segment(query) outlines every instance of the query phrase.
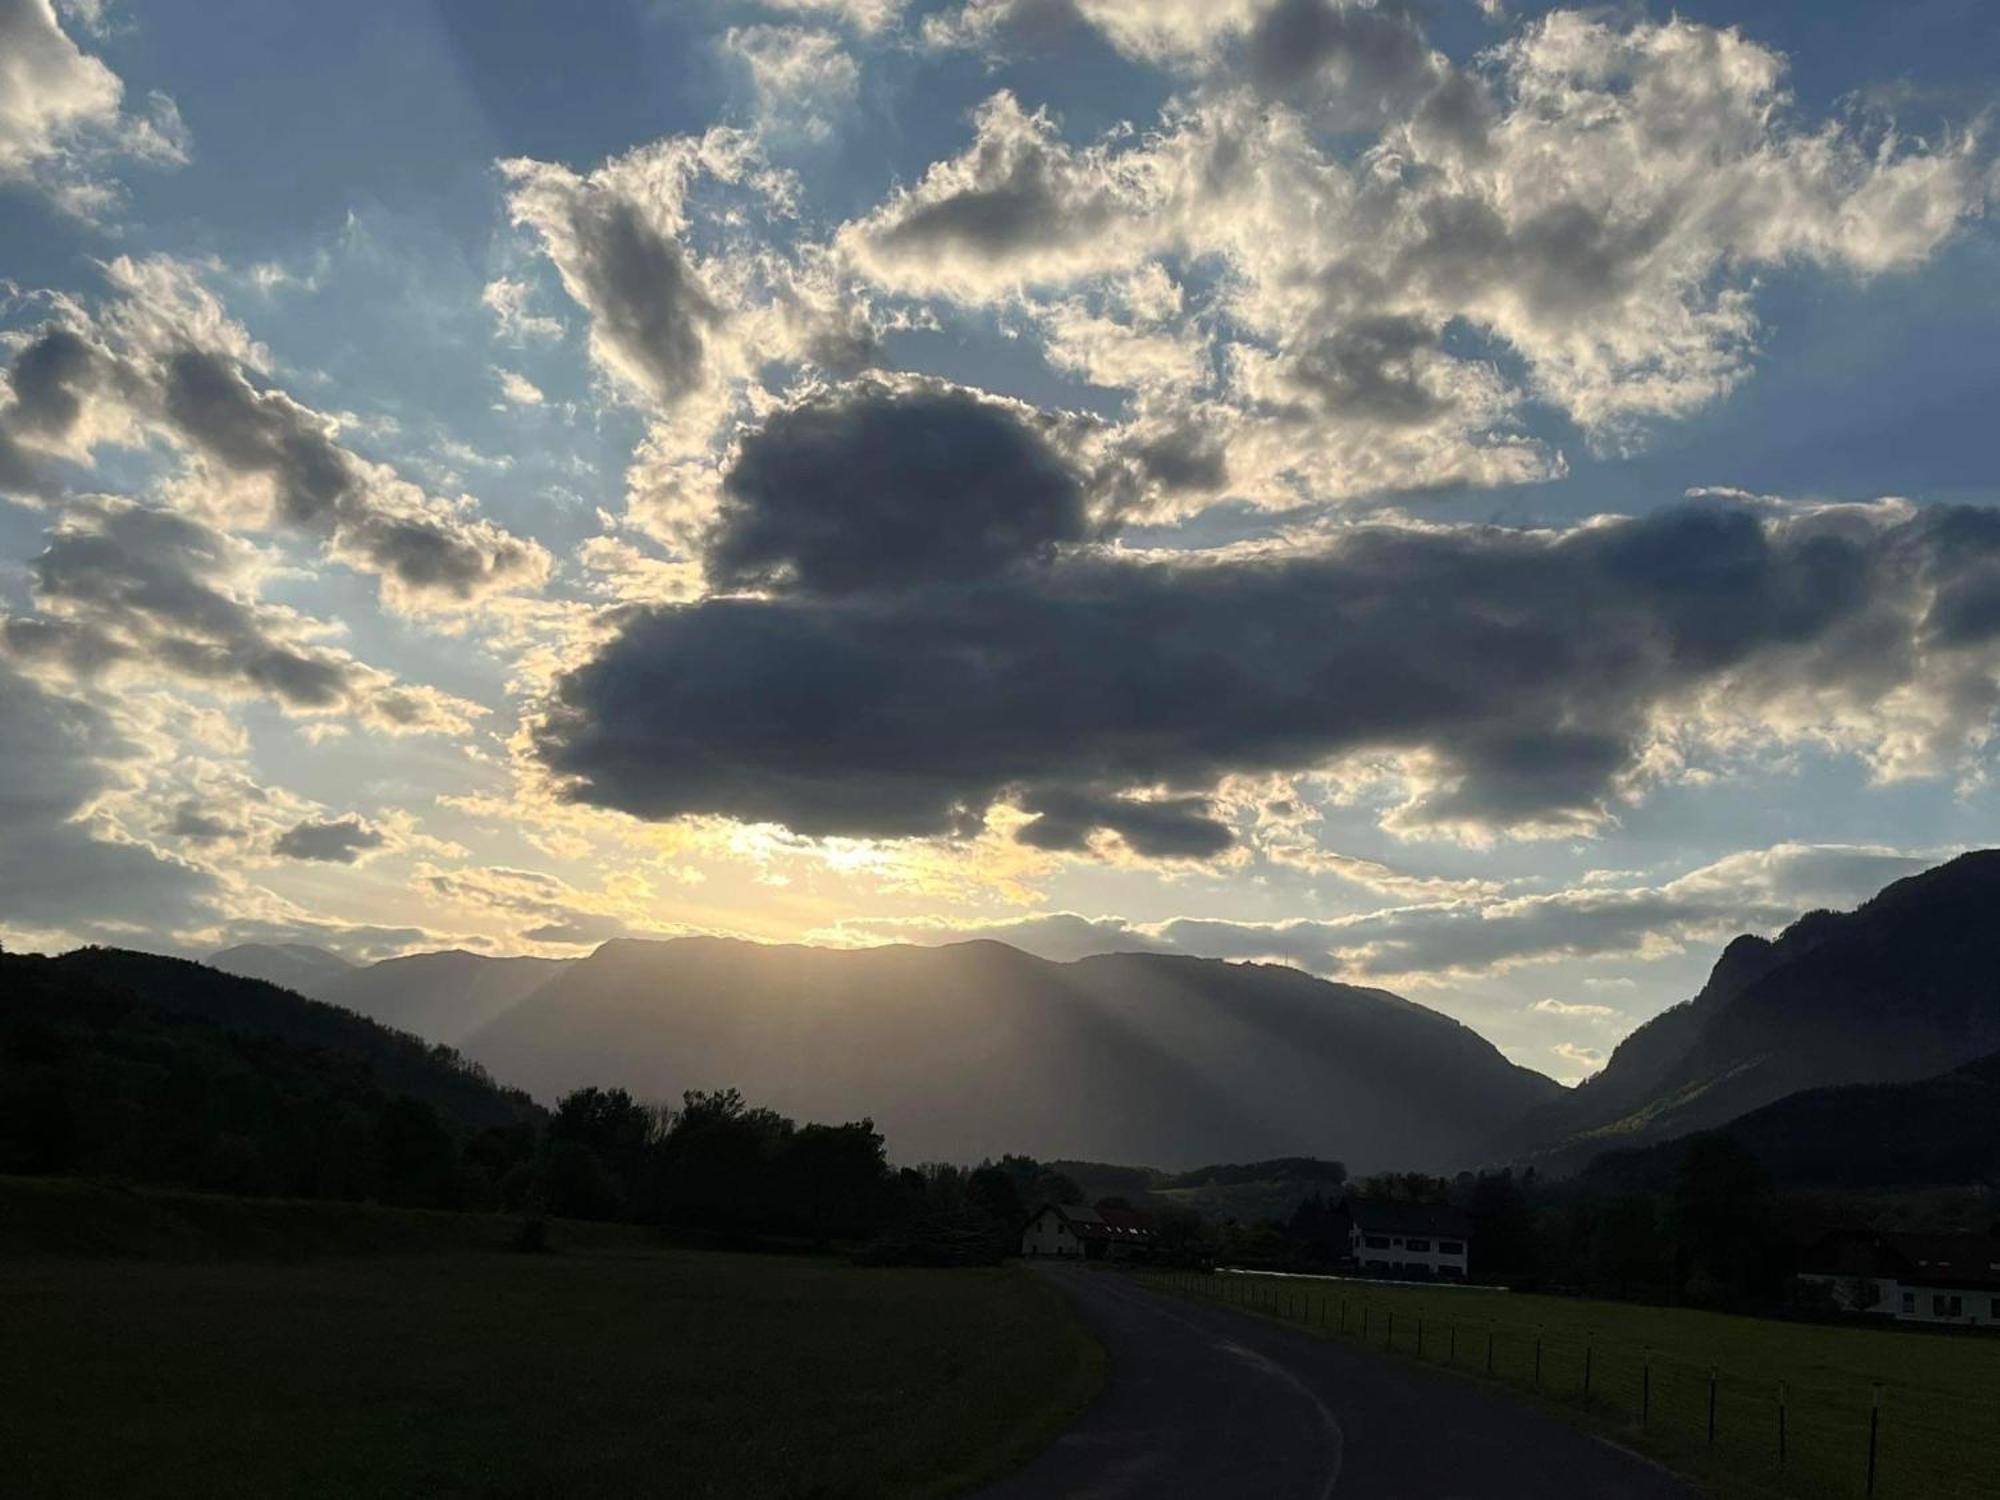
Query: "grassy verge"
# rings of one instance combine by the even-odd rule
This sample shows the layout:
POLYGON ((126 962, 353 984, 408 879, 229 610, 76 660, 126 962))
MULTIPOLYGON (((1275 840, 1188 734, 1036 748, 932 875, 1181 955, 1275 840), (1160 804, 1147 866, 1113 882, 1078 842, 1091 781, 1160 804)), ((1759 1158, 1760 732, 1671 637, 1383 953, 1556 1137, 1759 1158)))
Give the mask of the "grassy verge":
MULTIPOLYGON (((72 1179, 0 1177, 0 1263, 32 1258, 191 1260, 238 1259, 298 1260, 334 1255, 404 1254, 507 1247, 519 1224, 510 1216, 443 1212, 324 1201, 236 1198, 72 1179)), ((551 1228, 552 1243, 565 1248, 639 1247, 654 1243, 655 1235, 633 1226, 562 1221, 551 1228)))
POLYGON ((830 1260, 679 1251, 644 1243, 584 1243, 541 1256, 449 1247, 436 1225, 429 1253, 238 1259, 0 1258, 0 1442, 9 1496, 300 1496, 660 1494, 699 1500, 854 1500, 948 1495, 1032 1454, 1097 1390, 1102 1355, 1052 1292, 1022 1272, 861 1269, 830 1260))
POLYGON ((1246 1310, 1535 1393, 1617 1438, 1729 1493, 1835 1497, 1868 1495, 1869 1434, 1876 1387, 1881 1387, 1873 1494, 1880 1500, 2000 1497, 2000 1339, 1927 1335, 1906 1330, 1824 1326, 1581 1299, 1528 1296, 1461 1288, 1401 1287, 1277 1277, 1164 1273, 1146 1278, 1163 1289, 1243 1306, 1246 1310))

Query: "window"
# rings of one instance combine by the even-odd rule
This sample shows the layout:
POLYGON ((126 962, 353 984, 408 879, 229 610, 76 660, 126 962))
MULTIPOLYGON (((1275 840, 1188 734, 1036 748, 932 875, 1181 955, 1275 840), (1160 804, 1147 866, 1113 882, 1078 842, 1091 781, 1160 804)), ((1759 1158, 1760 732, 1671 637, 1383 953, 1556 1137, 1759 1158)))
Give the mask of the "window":
POLYGON ((1905 1290, 1901 1295, 1901 1311, 1906 1314, 1913 1314, 1915 1310, 1915 1293, 1905 1290))
POLYGON ((1365 1238, 1366 1247, 1370 1249, 1388 1249, 1390 1243, 1388 1237, 1371 1235, 1365 1238))
POLYGON ((1960 1295, 1933 1294, 1932 1315, 1938 1317, 1957 1317, 1962 1315, 1962 1299, 1960 1295))
POLYGON ((2000 1296, 1996 1296, 1991 1299, 1990 1316, 1993 1321, 2000 1322, 2000 1296))
POLYGON ((1462 1255, 1466 1252, 1463 1242, 1447 1240, 1440 1240, 1437 1245, 1438 1253, 1452 1255, 1462 1255))
POLYGON ((1428 1252, 1431 1248, 1430 1241, 1426 1239, 1412 1238, 1406 1242, 1406 1248, 1411 1251, 1418 1252, 1428 1252))

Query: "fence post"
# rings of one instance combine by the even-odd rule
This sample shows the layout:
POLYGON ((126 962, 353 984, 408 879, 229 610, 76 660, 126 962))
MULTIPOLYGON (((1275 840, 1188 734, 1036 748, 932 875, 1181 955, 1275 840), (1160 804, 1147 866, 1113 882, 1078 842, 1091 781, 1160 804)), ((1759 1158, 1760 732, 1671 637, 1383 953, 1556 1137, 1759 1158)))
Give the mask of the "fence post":
POLYGON ((1780 1380, 1778 1390, 1777 1460, 1780 1471, 1785 1467, 1787 1459, 1787 1419, 1788 1391, 1786 1382, 1780 1380))
POLYGON ((1419 1315, 1417 1322, 1416 1357, 1421 1361, 1423 1357, 1425 1326, 1424 1319, 1419 1315))
POLYGON ((1490 1324, 1487 1331, 1485 1371, 1489 1377, 1494 1373, 1494 1330, 1490 1324))
POLYGON ((1587 1334, 1583 1370, 1582 1393, 1586 1400, 1590 1397, 1592 1384, 1592 1374, 1594 1343, 1594 1335, 1587 1334))
POLYGON ((1716 1367, 1711 1366, 1708 1382, 1707 1435, 1707 1444, 1712 1447, 1714 1443, 1716 1431, 1717 1386, 1718 1374, 1716 1367))
POLYGON ((1385 1312, 1386 1326, 1385 1348, 1390 1350, 1394 1349, 1394 1313, 1392 1307, 1385 1312))
POLYGON ((1457 1335, 1455 1320, 1449 1326, 1449 1339, 1447 1364, 1455 1367, 1457 1335))
POLYGON ((1651 1369, 1650 1350, 1649 1346, 1643 1349, 1642 1382, 1642 1400, 1640 1418, 1640 1423, 1642 1430, 1646 1427, 1649 1419, 1650 1405, 1651 1369))
POLYGON ((1339 1332, 1344 1336, 1347 1329, 1346 1302, 1343 1294, 1339 1300, 1339 1332))
POLYGON ((1538 1326, 1535 1342, 1534 1369, 1533 1383, 1536 1389, 1540 1389, 1542 1374, 1542 1362, 1543 1336, 1541 1330, 1538 1326))
POLYGON ((1363 1340, 1367 1340, 1369 1331, 1370 1309, 1368 1304, 1364 1303, 1363 1310, 1361 1336, 1363 1340))
POLYGON ((1869 1497, 1874 1497, 1876 1486, 1879 1430, 1883 1387, 1879 1383, 1874 1385, 1870 1414, 1865 1495, 1869 1497))

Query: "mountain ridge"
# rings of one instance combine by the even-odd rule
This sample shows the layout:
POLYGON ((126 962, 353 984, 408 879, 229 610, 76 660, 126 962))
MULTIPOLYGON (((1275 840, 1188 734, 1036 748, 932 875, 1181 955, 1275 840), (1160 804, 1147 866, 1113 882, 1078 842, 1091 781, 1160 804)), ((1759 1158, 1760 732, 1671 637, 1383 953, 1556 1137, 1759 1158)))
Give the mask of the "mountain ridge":
POLYGON ((1728 943, 1700 993, 1639 1027, 1615 1049, 1604 1070, 1525 1117, 1506 1138, 1508 1155, 1557 1170, 1570 1170, 1602 1150, 1639 1146, 1714 1127, 1804 1090, 1847 1084, 1898 1083, 1939 1075, 2000 1047, 2000 851, 1977 851, 1893 883, 1850 912, 1809 911, 1772 940, 1745 935, 1728 943))
POLYGON ((839 949, 696 937, 610 941, 464 1040, 469 1055, 541 1096, 588 1081, 623 1085, 651 1098, 728 1084, 789 1112, 835 1119, 870 1110, 901 1155, 970 1158, 1011 1150, 1196 1164, 1325 1150, 1349 1160, 1445 1163, 1561 1085, 1506 1060, 1471 1027, 1386 992, 1338 985, 1283 966, 1238 964, 1181 955, 1108 954, 1058 964, 995 941, 839 949))

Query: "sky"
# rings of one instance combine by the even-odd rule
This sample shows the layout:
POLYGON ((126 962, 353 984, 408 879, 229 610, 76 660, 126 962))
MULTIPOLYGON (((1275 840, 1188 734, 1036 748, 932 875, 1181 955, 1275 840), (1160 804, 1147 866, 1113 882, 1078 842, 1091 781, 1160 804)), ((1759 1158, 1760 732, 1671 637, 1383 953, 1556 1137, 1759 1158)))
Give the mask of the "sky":
POLYGON ((1405 994, 1472 1024, 1519 1062, 1574 1081, 1638 1023, 1697 991, 1720 946, 2000 838, 2000 493, 1990 429, 2000 403, 1999 10, 1978 0, 1544 8, 1501 0, 349 0, 0 0, 0 941, 16 951, 100 941, 197 954, 239 942, 313 942, 360 961, 436 947, 573 957, 608 939, 705 933, 835 945, 996 937, 1056 958, 1138 949, 1279 962, 1405 994))

